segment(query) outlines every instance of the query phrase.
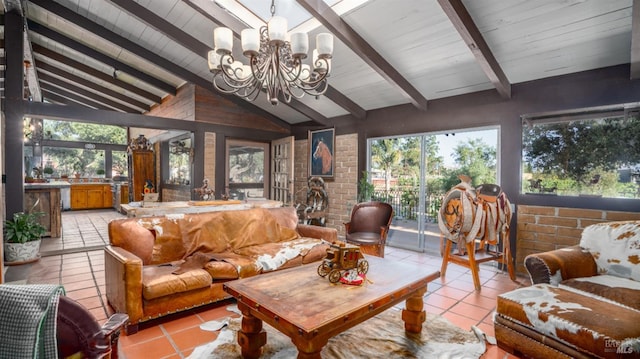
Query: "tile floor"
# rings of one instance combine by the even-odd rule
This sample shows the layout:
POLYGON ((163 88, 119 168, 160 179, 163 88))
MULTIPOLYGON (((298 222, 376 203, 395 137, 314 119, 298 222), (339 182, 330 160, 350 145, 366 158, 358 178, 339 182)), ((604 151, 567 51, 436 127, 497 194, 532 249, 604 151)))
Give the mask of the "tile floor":
MULTIPOLYGON (((113 312, 105 299, 104 256, 101 248, 108 242, 107 227, 108 220, 123 217, 115 211, 80 211, 63 213, 63 236, 59 239, 44 239, 41 251, 43 257, 38 262, 28 265, 9 267, 5 280, 32 283, 58 283, 63 285, 67 295, 84 305, 102 323, 113 312)), ((442 315, 465 330, 469 330, 471 325, 475 325, 490 335, 494 335, 492 319, 497 295, 529 284, 528 278, 520 277, 513 283, 507 274, 490 265, 482 264, 480 274, 483 290, 475 292, 469 270, 450 263, 446 277, 430 282, 425 299, 426 312, 442 315)), ((199 325, 207 321, 214 320, 230 315, 226 307, 234 301, 228 301, 194 310, 142 324, 138 333, 128 336, 123 334, 120 340, 120 358, 130 359, 147 358, 186 358, 195 347, 215 339, 217 333, 200 330, 199 325)), ((422 265, 428 270, 436 271, 440 269, 441 259, 439 255, 409 251, 388 246, 384 255, 388 259, 412 262, 422 265)), ((489 345, 483 358, 515 358, 497 347, 489 345)))

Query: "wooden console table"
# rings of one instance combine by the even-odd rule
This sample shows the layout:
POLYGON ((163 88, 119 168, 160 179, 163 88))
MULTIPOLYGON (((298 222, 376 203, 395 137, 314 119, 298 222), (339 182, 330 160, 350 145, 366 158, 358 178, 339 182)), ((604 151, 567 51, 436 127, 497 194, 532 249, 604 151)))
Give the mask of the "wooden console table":
POLYGON ((26 212, 30 213, 35 212, 41 212, 45 214, 40 218, 40 223, 46 228, 44 236, 48 236, 56 238, 61 236, 62 232, 62 226, 61 213, 62 207, 61 188, 69 188, 69 184, 33 183, 35 184, 25 184, 24 208, 26 212))
POLYGON ((372 256, 366 256, 369 266, 366 283, 359 287, 331 284, 327 278, 320 277, 317 273, 319 262, 224 283, 224 289, 237 299, 238 307, 243 314, 241 331, 238 332, 238 340, 244 358, 258 358, 261 353, 261 348, 266 342, 266 332, 262 330, 263 320, 290 338, 298 350, 298 358, 321 358, 320 353, 330 338, 382 312, 400 302, 406 300, 406 309, 401 312, 406 332, 421 332, 426 316, 423 306, 423 297, 426 292, 427 284, 440 276, 439 272, 428 273, 424 267, 372 256))

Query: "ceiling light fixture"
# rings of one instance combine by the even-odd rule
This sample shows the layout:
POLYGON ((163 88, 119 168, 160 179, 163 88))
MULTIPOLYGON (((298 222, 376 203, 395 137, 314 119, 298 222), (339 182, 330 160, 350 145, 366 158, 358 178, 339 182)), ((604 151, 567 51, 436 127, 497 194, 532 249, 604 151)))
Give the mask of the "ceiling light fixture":
POLYGON ((317 96, 324 94, 328 87, 327 79, 330 73, 333 48, 333 35, 326 33, 321 33, 316 36, 316 48, 313 52, 311 65, 303 63, 309 49, 309 42, 307 33, 291 33, 290 41, 286 41, 287 31, 287 20, 283 17, 275 16, 275 5, 273 0, 270 8, 272 17, 267 24, 259 29, 244 29, 241 33, 242 53, 250 60, 248 65, 236 60, 232 54, 233 42, 233 33, 229 28, 221 27, 214 29, 214 50, 208 52, 208 63, 210 71, 214 74, 213 85, 218 91, 239 96, 251 101, 255 100, 262 90, 266 91, 268 101, 274 106, 281 101, 288 103, 294 98, 300 98, 306 94, 317 96))

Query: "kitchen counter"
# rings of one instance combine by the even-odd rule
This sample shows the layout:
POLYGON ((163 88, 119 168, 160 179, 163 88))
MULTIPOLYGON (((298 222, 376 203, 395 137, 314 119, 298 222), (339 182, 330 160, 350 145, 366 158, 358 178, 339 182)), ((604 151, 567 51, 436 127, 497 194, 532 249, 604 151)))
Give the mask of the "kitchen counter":
POLYGON ((24 190, 25 194, 24 199, 24 207, 26 213, 41 212, 45 214, 40 219, 40 223, 46 228, 44 236, 56 237, 60 237, 62 232, 61 229, 62 223, 61 219, 62 201, 61 190, 67 189, 71 186, 67 183, 24 183, 24 190))

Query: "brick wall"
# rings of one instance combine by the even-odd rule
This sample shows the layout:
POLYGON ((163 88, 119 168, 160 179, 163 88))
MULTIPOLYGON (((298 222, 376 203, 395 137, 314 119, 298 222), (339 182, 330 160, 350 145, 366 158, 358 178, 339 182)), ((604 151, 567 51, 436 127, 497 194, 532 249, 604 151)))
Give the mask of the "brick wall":
POLYGON ((604 211, 600 210, 520 205, 517 208, 516 248, 516 268, 518 272, 526 273, 524 266, 524 258, 529 254, 553 250, 578 244, 583 230, 586 226, 597 223, 624 220, 640 220, 640 213, 632 212, 604 211))
MULTIPOLYGON (((216 138, 216 134, 211 132, 206 132, 204 139, 204 178, 209 179, 209 187, 215 188, 215 177, 216 167, 215 154, 216 138)), ((220 197, 221 194, 216 194, 216 197, 220 197)))
MULTIPOLYGON (((335 167, 334 178, 325 181, 325 188, 329 197, 329 208, 326 223, 327 227, 337 228, 340 236, 344 236, 344 227, 343 223, 349 220, 352 206, 356 203, 357 195, 357 161, 358 141, 357 134, 336 136, 334 161, 335 167)), ((306 197, 308 173, 308 163, 309 149, 307 140, 295 141, 294 181, 295 203, 306 203, 306 197)))

